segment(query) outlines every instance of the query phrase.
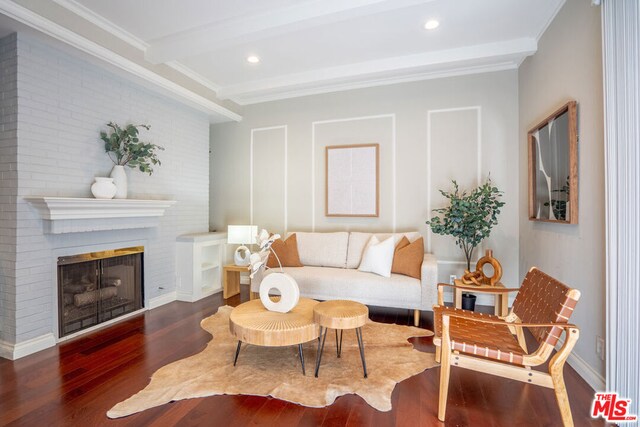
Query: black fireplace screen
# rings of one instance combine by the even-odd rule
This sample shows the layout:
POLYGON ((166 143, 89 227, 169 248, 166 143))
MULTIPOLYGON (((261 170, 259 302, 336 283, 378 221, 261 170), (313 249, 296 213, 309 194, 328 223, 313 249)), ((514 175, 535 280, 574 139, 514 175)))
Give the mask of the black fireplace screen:
POLYGON ((143 247, 127 248, 62 257, 58 258, 58 287, 59 329, 60 337, 68 335, 143 308, 143 247))

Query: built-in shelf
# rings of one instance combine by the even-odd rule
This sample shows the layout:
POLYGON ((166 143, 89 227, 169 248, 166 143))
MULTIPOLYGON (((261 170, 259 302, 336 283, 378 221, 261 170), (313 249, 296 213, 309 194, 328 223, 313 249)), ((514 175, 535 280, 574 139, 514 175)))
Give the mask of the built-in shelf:
POLYGON ((29 197, 24 199, 31 204, 38 212, 44 221, 45 232, 55 234, 89 231, 96 231, 122 229, 155 227, 167 209, 174 205, 176 201, 168 200, 114 199, 76 198, 56 197, 29 197))
POLYGON ((204 271, 212 269, 219 267, 219 264, 211 263, 203 263, 201 267, 201 270, 204 271))
POLYGON ((211 232, 207 233, 196 233, 177 236, 176 260, 177 270, 177 299, 181 301, 187 301, 191 302, 199 300, 207 296, 222 290, 222 273, 226 250, 227 235, 223 232, 211 232))

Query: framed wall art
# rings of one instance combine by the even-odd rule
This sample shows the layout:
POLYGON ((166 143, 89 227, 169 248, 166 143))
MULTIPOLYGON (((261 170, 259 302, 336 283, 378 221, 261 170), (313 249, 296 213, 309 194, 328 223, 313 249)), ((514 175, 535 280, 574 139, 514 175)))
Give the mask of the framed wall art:
POLYGON ((577 121, 577 106, 576 101, 569 101, 528 132, 528 147, 529 219, 533 221, 540 221, 573 224, 578 224, 578 144, 577 121))
POLYGON ((379 144, 363 144, 358 145, 326 146, 326 182, 325 215, 329 217, 379 217, 379 144))

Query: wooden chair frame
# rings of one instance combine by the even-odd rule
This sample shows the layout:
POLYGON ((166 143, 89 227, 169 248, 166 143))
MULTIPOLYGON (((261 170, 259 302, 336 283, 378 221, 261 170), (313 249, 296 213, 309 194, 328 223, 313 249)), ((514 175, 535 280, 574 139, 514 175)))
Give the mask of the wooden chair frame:
MULTIPOLYGON (((579 337, 579 328, 573 324, 563 323, 522 323, 512 309, 507 317, 498 320, 477 318, 460 312, 442 314, 442 336, 434 339, 436 347, 436 360, 441 363, 438 417, 439 421, 445 421, 446 407, 451 366, 477 371, 553 389, 560 410, 563 426, 573 426, 571 411, 563 376, 563 367, 579 337), (473 322, 492 324, 507 327, 515 337, 525 353, 522 365, 517 365, 467 354, 462 354, 452 349, 449 324, 451 317, 463 318, 473 322), (548 373, 530 369, 544 363, 548 360, 555 347, 543 341, 533 353, 528 354, 523 331, 525 327, 557 327, 562 328, 564 335, 564 343, 554 356, 549 360, 548 373)), ((443 289, 453 285, 445 284, 438 284, 438 306, 444 306, 443 289)), ((497 288, 482 290, 488 293, 515 292, 520 289, 497 288)), ((580 292, 572 288, 567 295, 576 300, 580 297, 580 292)), ((478 288, 470 287, 463 287, 477 293, 478 288)))

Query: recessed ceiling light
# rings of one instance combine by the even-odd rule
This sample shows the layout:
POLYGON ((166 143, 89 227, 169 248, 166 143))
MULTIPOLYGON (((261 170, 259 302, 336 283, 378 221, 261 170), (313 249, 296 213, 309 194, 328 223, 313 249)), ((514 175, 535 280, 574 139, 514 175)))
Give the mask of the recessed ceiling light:
POLYGON ((430 20, 429 20, 425 23, 424 28, 428 30, 433 30, 439 27, 440 24, 439 21, 435 20, 436 19, 432 19, 430 20))
POLYGON ((259 57, 254 55, 251 55, 247 57, 247 61, 250 63, 254 63, 253 64, 261 62, 259 57))

